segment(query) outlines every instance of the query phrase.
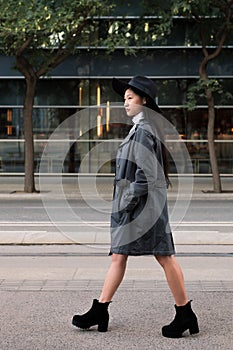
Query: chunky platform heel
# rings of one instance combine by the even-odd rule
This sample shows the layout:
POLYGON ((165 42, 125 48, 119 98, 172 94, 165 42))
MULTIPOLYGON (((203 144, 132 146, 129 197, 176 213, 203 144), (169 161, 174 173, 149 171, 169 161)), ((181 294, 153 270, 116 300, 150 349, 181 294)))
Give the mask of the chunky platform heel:
POLYGON ((176 313, 174 320, 168 325, 164 326, 162 329, 162 334, 164 337, 173 338, 180 338, 185 331, 188 330, 191 335, 199 333, 199 328, 197 318, 191 307, 191 301, 189 301, 186 305, 182 306, 179 306, 175 305, 176 313))
POLYGON ((101 332, 106 332, 108 329, 109 318, 108 307, 110 303, 111 302, 101 303, 96 299, 94 299, 93 302, 91 309, 86 313, 82 315, 74 315, 72 320, 72 324, 77 327, 83 329, 88 329, 93 326, 97 325, 98 327, 98 331, 101 332))
POLYGON ((196 321, 191 327, 190 325, 189 329, 190 335, 196 334, 199 333, 199 328, 197 320, 196 321))
POLYGON ((98 325, 98 331, 101 332, 106 332, 108 330, 108 326, 109 320, 104 321, 106 322, 100 322, 98 325))

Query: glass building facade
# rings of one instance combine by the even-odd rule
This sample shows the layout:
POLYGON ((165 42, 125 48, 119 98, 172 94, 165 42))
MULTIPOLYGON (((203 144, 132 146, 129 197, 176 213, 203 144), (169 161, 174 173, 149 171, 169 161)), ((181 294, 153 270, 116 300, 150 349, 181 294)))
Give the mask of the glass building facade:
MULTIPOLYGON (((194 174, 211 174, 208 151, 207 134, 208 111, 205 99, 200 96, 195 110, 189 111, 183 107, 187 102, 187 88, 198 79, 198 70, 202 55, 200 44, 192 38, 192 26, 182 18, 176 18, 173 32, 166 40, 158 39, 153 33, 153 23, 156 19, 144 19, 143 26, 146 38, 140 38, 142 44, 138 45, 138 40, 133 28, 138 24, 139 18, 131 15, 127 17, 118 17, 115 21, 104 18, 96 20, 96 35, 111 31, 113 25, 125 29, 125 35, 130 38, 130 44, 134 51, 133 55, 126 54, 123 47, 116 48, 112 54, 108 53, 105 47, 101 47, 88 49, 87 43, 83 43, 76 54, 71 56, 59 66, 50 72, 49 76, 39 80, 36 93, 33 118, 35 153, 35 172, 39 171, 39 163, 47 141, 56 128, 70 116, 91 106, 104 105, 103 110, 98 116, 97 127, 88 132, 88 135, 80 135, 79 139, 73 141, 63 165, 63 172, 69 174, 75 174, 80 172, 80 164, 92 147, 101 142, 108 144, 107 151, 100 155, 92 153, 93 162, 100 162, 99 172, 110 174, 114 172, 114 152, 116 143, 120 143, 129 130, 124 124, 114 122, 115 109, 110 107, 116 102, 122 102, 112 89, 111 81, 114 76, 126 81, 135 75, 146 75, 155 81, 158 93, 157 101, 164 115, 176 128, 187 146, 193 165, 194 174)), ((0 170, 1 174, 24 173, 23 105, 25 86, 24 78, 14 68, 14 57, 0 56, 0 170)), ((227 42, 221 53, 208 67, 208 73, 210 77, 221 83, 223 91, 220 95, 215 96, 216 117, 215 128, 215 142, 219 164, 220 174, 233 175, 233 101, 230 94, 233 94, 233 38, 231 42, 227 42)), ((92 161, 85 169, 85 173, 91 173, 96 171, 92 161)), ((52 163, 48 163, 48 172, 55 172, 56 159, 52 163)), ((175 173, 176 169, 170 161, 170 173, 175 173)), ((57 140, 57 148, 61 147, 64 139, 57 140)), ((82 125, 78 126, 82 131, 82 125)))

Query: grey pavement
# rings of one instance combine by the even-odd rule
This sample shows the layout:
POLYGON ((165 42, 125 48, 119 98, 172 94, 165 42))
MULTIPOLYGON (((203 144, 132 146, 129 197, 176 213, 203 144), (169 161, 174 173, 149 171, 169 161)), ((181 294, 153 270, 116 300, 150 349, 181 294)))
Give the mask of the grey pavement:
MULTIPOLYGON (((196 179, 191 209, 195 211, 194 216, 189 214, 190 221, 196 214, 195 208, 201 207, 194 226, 192 221, 184 223, 183 230, 190 230, 188 235, 183 233, 176 236, 177 259, 183 268, 189 299, 193 299, 193 307, 199 318, 200 334, 190 337, 187 331, 182 339, 166 339, 161 336, 161 327, 171 321, 174 316, 174 302, 168 287, 162 270, 152 257, 130 257, 125 277, 110 306, 110 318, 109 331, 105 333, 98 333, 95 326, 88 331, 78 330, 70 324, 74 313, 81 313, 88 310, 94 298, 98 298, 111 259, 108 255, 109 246, 105 239, 101 241, 104 232, 108 232, 107 224, 98 213, 92 217, 88 214, 92 221, 92 230, 101 219, 100 230, 103 234, 94 242, 86 239, 78 244, 61 234, 37 211, 42 208, 40 195, 26 195, 22 193, 22 178, 9 178, 1 177, 0 186, 1 213, 0 218, 1 243, 0 248, 0 300, 1 304, 0 323, 0 350, 30 350, 111 349, 127 350, 132 349, 185 350, 214 349, 229 350, 233 348, 232 336, 233 316, 233 288, 232 265, 233 252, 232 235, 232 191, 233 178, 223 178, 225 193, 218 195, 201 192, 211 190, 211 182, 209 178, 196 179), (203 220, 206 212, 210 215, 212 209, 215 215, 203 220), (51 234, 52 240, 42 239, 43 235, 51 234), (22 233, 25 239, 15 241, 22 233), (224 220, 220 217, 225 213, 224 220)), ((64 186, 67 198, 74 204, 78 195, 75 179, 65 179, 64 186)), ((104 199, 110 200, 111 181, 100 183, 104 199)), ((51 199, 59 200, 59 195, 47 190, 51 199)), ((80 226, 80 236, 87 237, 84 227, 80 226)), ((175 194, 168 193, 169 200, 174 201, 175 194)), ((79 211, 83 207, 79 201, 79 211)), ((173 191, 177 190, 174 183, 173 191)))
POLYGON ((90 307, 92 300, 98 294, 98 290, 44 291, 1 292, 1 301, 2 305, 0 317, 1 321, 1 349, 35 350, 69 350, 74 349, 91 350, 116 349, 123 350, 135 349, 142 350, 147 349, 170 350, 194 350, 205 349, 232 350, 232 294, 225 292, 203 292, 202 290, 194 291, 190 294, 194 300, 193 307, 198 315, 200 331, 199 335, 191 336, 185 336, 180 339, 169 339, 161 337, 161 327, 171 321, 174 315, 173 301, 168 292, 164 290, 149 290, 143 289, 135 291, 121 288, 110 306, 110 324, 108 333, 99 333, 93 328, 87 332, 72 327, 71 320, 73 313, 84 312, 90 307))
POLYGON ((232 267, 232 246, 216 247, 209 246, 207 251, 201 246, 177 246, 177 258, 183 269, 189 298, 193 300, 193 307, 199 318, 200 334, 190 337, 187 331, 182 339, 166 339, 161 336, 161 327, 171 321, 174 316, 174 302, 170 293, 161 268, 155 261, 153 257, 130 257, 125 277, 110 306, 110 316, 109 331, 105 333, 98 333, 95 326, 88 331, 84 331, 74 328, 71 324, 72 314, 88 311, 93 299, 99 297, 104 278, 110 263, 107 246, 98 247, 77 245, 47 246, 6 246, 0 246, 0 286, 1 308, 0 318, 1 326, 0 340, 1 348, 5 350, 58 349, 121 349, 159 349, 163 350, 172 349, 205 349, 210 350, 215 349, 228 350, 232 349, 233 300, 232 295, 233 290, 232 267))

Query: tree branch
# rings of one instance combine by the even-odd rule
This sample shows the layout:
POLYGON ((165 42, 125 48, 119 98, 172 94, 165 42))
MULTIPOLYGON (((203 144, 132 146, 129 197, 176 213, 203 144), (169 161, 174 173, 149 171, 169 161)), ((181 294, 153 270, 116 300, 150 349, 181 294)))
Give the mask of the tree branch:
POLYGON ((202 28, 200 30, 200 34, 202 45, 202 49, 204 56, 204 58, 201 63, 199 68, 199 72, 200 76, 205 78, 206 80, 208 77, 205 68, 208 62, 212 60, 217 57, 220 53, 222 49, 224 43, 230 30, 230 20, 232 16, 232 12, 230 8, 233 3, 233 0, 232 0, 228 3, 229 7, 228 5, 225 12, 225 28, 223 29, 221 37, 218 43, 218 45, 215 51, 211 54, 209 54, 206 45, 204 34, 202 28))
POLYGON ((208 55, 208 51, 206 47, 206 42, 203 29, 202 25, 201 24, 200 31, 200 37, 202 44, 202 50, 205 57, 208 57, 209 53, 208 55))
POLYGON ((22 45, 21 47, 16 50, 16 56, 18 56, 22 55, 23 51, 29 46, 33 39, 33 36, 30 36, 22 45))
POLYGON ((216 49, 213 53, 209 55, 208 60, 209 61, 213 59, 218 56, 222 49, 223 45, 225 41, 229 30, 226 28, 223 33, 219 41, 218 47, 216 49))
MULTIPOLYGON (((59 46, 59 47, 54 57, 51 57, 51 60, 37 71, 36 74, 38 78, 44 75, 50 70, 56 67, 61 63, 70 55, 70 51, 65 49, 62 44, 61 42, 59 46)), ((70 32, 69 34, 69 38, 67 41, 67 46, 72 46, 75 42, 77 39, 77 37, 81 32, 89 20, 87 18, 77 29, 70 32)))
POLYGON ((26 79, 35 79, 37 78, 36 74, 33 69, 33 68, 25 57, 21 54, 16 56, 16 65, 17 69, 21 72, 26 79))

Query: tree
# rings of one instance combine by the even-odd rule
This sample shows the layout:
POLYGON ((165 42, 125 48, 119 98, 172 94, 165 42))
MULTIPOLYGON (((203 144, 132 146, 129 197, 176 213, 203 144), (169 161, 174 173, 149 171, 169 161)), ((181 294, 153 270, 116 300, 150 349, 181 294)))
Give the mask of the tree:
POLYGON ((157 35, 164 38, 172 32, 174 16, 179 16, 184 18, 192 24, 192 29, 193 39, 198 41, 192 42, 190 37, 189 45, 200 45, 202 51, 203 57, 199 65, 199 74, 200 78, 197 83, 189 92, 189 96, 193 98, 195 92, 199 92, 203 91, 208 105, 208 123, 207 130, 209 154, 213 177, 213 191, 220 193, 222 190, 220 177, 215 148, 214 139, 215 108, 214 97, 215 93, 221 91, 221 89, 217 81, 213 79, 209 79, 208 72, 208 64, 218 56, 220 55, 224 45, 227 45, 227 40, 233 33, 233 0, 215 0, 211 1, 205 0, 169 0, 162 3, 157 1, 151 1, 144 0, 145 9, 150 9, 148 14, 160 17, 160 19, 154 27, 157 33, 157 35))
POLYGON ((95 45, 96 34, 95 19, 102 14, 106 14, 113 6, 108 1, 84 0, 75 1, 71 0, 0 0, 0 43, 1 51, 7 55, 15 56, 16 60, 16 69, 20 71, 25 78, 26 83, 26 87, 24 103, 24 127, 25 149, 25 167, 24 192, 36 192, 34 176, 34 155, 33 132, 32 117, 35 93, 38 80, 61 63, 72 53, 77 52, 77 47, 83 44, 90 44, 95 45))

